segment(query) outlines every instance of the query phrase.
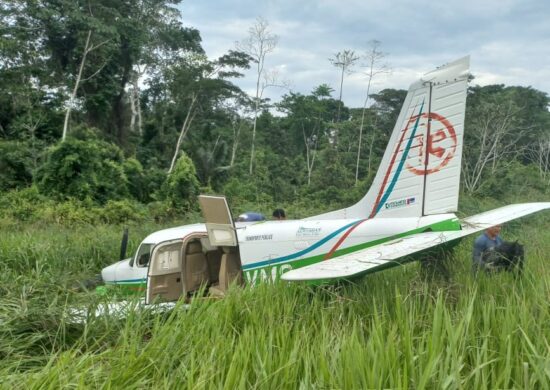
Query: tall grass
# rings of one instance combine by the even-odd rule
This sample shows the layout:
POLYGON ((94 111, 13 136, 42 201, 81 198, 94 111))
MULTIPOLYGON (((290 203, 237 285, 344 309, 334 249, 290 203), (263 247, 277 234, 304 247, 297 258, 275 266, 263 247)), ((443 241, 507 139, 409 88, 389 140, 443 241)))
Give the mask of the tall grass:
POLYGON ((470 240, 460 244, 452 260, 452 280, 424 279, 417 264, 413 264, 369 276, 356 283, 323 288, 281 284, 234 290, 224 300, 202 299, 193 301, 189 310, 179 308, 160 316, 137 311, 123 320, 107 317, 91 318, 83 325, 69 324, 65 316, 66 308, 77 303, 99 304, 104 297, 69 290, 71 283, 79 277, 93 274, 118 251, 119 229, 105 227, 73 231, 40 229, 3 235, 0 244, 0 258, 6 269, 0 288, 0 384, 5 387, 36 388, 86 387, 179 388, 540 388, 550 388, 550 274, 547 257, 550 246, 550 233, 537 223, 515 225, 505 233, 510 237, 529 238, 526 275, 520 281, 507 274, 474 278, 470 274, 470 240))

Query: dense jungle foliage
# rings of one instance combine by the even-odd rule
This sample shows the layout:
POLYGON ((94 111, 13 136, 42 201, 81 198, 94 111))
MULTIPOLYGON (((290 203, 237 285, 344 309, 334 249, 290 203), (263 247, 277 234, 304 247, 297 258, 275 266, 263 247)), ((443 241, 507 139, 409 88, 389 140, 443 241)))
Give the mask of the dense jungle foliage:
MULTIPOLYGON (((364 109, 345 106, 324 79, 310 94, 288 90, 278 102, 247 95, 233 83, 249 69, 257 67, 260 59, 243 51, 231 50, 219 58, 209 58, 202 48, 200 31, 180 23, 179 1, 9 1, 0 6, 0 183, 0 219, 8 224, 22 220, 120 222, 129 219, 166 219, 196 211, 195 196, 201 192, 226 194, 236 212, 252 208, 267 212, 276 205, 288 208, 290 217, 302 217, 312 210, 328 210, 358 200, 369 186, 407 91, 386 89, 370 94, 365 116, 360 158, 357 164, 358 136, 364 109)), ((476 197, 499 197, 511 192, 528 200, 548 195, 550 118, 548 94, 531 88, 499 85, 475 86, 475 73, 467 102, 462 181, 463 192, 476 197)))

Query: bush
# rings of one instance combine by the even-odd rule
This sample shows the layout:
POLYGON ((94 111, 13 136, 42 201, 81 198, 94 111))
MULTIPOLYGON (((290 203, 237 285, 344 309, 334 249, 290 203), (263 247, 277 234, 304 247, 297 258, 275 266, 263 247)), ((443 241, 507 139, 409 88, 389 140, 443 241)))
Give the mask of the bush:
POLYGON ((54 223, 66 225, 85 224, 96 224, 100 221, 98 209, 93 206, 92 200, 82 201, 75 199, 70 199, 64 202, 52 204, 40 208, 36 215, 37 219, 49 223, 54 223))
POLYGON ((36 218, 36 215, 39 209, 47 202, 46 198, 41 195, 36 187, 32 186, 21 190, 14 190, 6 193, 0 197, 0 215, 3 217, 7 217, 22 221, 30 221, 36 218))
POLYGON ((99 219, 98 211, 91 200, 83 201, 74 199, 70 199, 64 202, 56 202, 41 195, 35 186, 22 190, 16 190, 6 193, 0 199, 0 217, 17 221, 65 224, 86 223, 90 224, 97 223, 99 219))
POLYGON ((161 199, 167 201, 169 205, 178 210, 183 211, 189 211, 196 203, 196 197, 199 192, 199 182, 196 175, 196 170, 192 161, 187 155, 183 154, 177 161, 173 171, 168 176, 163 184, 159 194, 161 199))
POLYGON ((172 207, 165 201, 159 201, 154 201, 147 204, 147 215, 151 218, 156 222, 163 222, 168 220, 172 218, 175 213, 172 207))
MULTIPOLYGON (((40 222, 48 224, 59 224, 70 225, 106 223, 112 224, 125 223, 131 221, 145 221, 149 216, 147 208, 140 203, 127 199, 117 201, 109 200, 103 208, 99 207, 90 199, 85 200, 69 199, 63 202, 56 202, 46 198, 34 186, 23 190, 16 190, 6 193, 0 197, 0 221, 8 225, 23 221, 28 222, 40 222)), ((173 215, 165 211, 167 217, 173 215)))
POLYGON ((135 221, 144 220, 147 214, 145 209, 142 205, 127 199, 119 201, 108 201, 104 208, 100 210, 100 216, 103 221, 110 224, 126 223, 131 220, 135 221))
POLYGON ((16 188, 27 187, 32 181, 32 175, 31 171, 32 163, 32 155, 30 146, 26 142, 10 141, 0 141, 0 191, 3 191, 16 188))
POLYGON ((260 187, 253 182, 247 181, 244 179, 232 178, 224 185, 222 192, 228 200, 232 212, 237 215, 241 213, 241 212, 250 211, 265 213, 269 212, 270 216, 275 203, 270 195, 265 192, 260 191, 260 187))
POLYGON ((142 165, 137 159, 133 158, 128 158, 123 164, 123 169, 128 181, 128 189, 130 194, 136 199, 140 201, 146 201, 149 195, 148 190, 145 186, 145 177, 142 165))
POLYGON ((490 197, 496 199, 506 199, 513 202, 523 199, 537 199, 544 200, 548 191, 548 187, 540 177, 537 167, 533 164, 525 165, 517 161, 513 161, 504 169, 497 170, 494 174, 486 173, 481 187, 477 195, 483 197, 490 197))
POLYGON ((46 155, 46 161, 37 174, 37 186, 42 193, 60 200, 75 199, 81 200, 90 199, 103 204, 112 199, 121 199, 128 195, 128 181, 123 168, 123 156, 121 150, 114 145, 100 140, 93 140, 83 141, 72 138, 50 148, 46 155))
POLYGON ((147 203, 159 197, 154 194, 160 194, 163 184, 166 179, 166 171, 162 169, 158 168, 150 168, 145 170, 144 169, 143 184, 143 188, 145 196, 143 202, 147 203))

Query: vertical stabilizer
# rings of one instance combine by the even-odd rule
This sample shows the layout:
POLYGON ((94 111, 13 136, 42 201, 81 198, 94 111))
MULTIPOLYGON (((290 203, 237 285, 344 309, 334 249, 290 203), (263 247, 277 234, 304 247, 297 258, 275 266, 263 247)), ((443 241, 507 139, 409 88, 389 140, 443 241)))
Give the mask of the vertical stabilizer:
POLYGON ((410 87, 373 183, 366 195, 357 203, 350 207, 313 217, 311 219, 418 217, 422 216, 457 211, 465 106, 469 68, 469 57, 464 57, 428 73, 410 87))
POLYGON ((424 215, 429 215, 456 211, 458 204, 461 164, 463 145, 464 123, 468 79, 469 75, 469 57, 465 57, 426 75, 423 79, 431 84, 431 123, 427 145, 428 155, 427 165, 424 170, 425 182, 424 215))

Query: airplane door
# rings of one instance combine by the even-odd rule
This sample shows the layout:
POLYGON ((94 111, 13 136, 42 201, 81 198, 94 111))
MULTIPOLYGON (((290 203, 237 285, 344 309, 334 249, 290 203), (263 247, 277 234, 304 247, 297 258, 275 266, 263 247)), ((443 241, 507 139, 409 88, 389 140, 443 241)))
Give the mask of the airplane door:
POLYGON ((209 239, 211 245, 220 247, 229 246, 234 247, 238 246, 236 231, 229 207, 225 197, 219 196, 199 195, 199 201, 203 215, 205 219, 207 232, 209 239))
POLYGON ((162 301, 173 301, 177 300, 186 293, 182 271, 183 242, 182 239, 161 242, 153 248, 148 268, 147 281, 147 290, 145 303, 149 304, 158 297, 162 301))

